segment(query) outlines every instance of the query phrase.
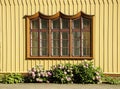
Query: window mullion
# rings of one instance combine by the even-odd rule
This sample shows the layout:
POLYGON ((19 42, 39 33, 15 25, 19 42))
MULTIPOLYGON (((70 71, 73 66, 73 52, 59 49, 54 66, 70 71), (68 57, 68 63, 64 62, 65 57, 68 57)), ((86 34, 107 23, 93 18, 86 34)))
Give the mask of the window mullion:
POLYGON ((82 22, 82 18, 80 18, 80 55, 81 57, 83 53, 82 46, 82 41, 83 43, 82 38, 82 29, 83 23, 82 22))
POLYGON ((61 33, 62 27, 62 19, 60 17, 60 28, 59 32, 60 38, 59 37, 60 43, 60 48, 59 46, 60 50, 59 48, 60 52, 60 56, 62 56, 62 33, 61 35, 62 31, 61 33))
POLYGON ((39 22, 38 29, 39 27, 38 32, 38 56, 40 56, 40 24, 41 26, 40 17, 38 21, 39 22))
POLYGON ((72 44, 73 46, 72 41, 72 20, 70 18, 70 21, 69 25, 70 23, 69 28, 69 56, 72 57, 72 44))
POLYGON ((49 23, 48 28, 48 38, 49 36, 48 41, 48 56, 50 57, 52 54, 52 49, 51 51, 52 46, 51 37, 52 39, 51 35, 52 37, 51 32, 51 30, 52 26, 51 28, 52 24, 50 19, 49 21, 48 25, 49 23))

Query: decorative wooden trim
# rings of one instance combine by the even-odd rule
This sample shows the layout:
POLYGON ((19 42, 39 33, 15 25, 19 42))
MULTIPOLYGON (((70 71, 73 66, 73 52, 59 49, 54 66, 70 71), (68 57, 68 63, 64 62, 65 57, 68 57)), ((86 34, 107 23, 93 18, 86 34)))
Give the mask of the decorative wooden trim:
POLYGON ((33 15, 29 15, 25 16, 25 18, 28 17, 26 18, 33 19, 39 17, 40 17, 44 19, 54 19, 60 17, 68 19, 74 19, 79 17, 82 16, 86 18, 91 18, 95 15, 91 15, 85 14, 85 13, 81 11, 81 12, 78 13, 74 15, 66 15, 61 12, 57 12, 56 14, 50 16, 42 14, 43 13, 38 12, 33 15))

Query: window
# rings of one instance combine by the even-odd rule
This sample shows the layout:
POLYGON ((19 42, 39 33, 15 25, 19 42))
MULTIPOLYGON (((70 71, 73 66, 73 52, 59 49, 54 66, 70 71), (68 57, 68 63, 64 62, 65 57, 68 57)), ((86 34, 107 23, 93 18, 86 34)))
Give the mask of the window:
POLYGON ((92 40, 93 36, 93 32, 92 28, 93 22, 93 16, 91 15, 87 15, 82 12, 72 16, 68 16, 63 14, 59 12, 59 13, 56 14, 52 16, 47 16, 40 13, 36 13, 35 15, 29 16, 26 17, 27 25, 27 57, 30 58, 86 58, 91 59, 93 56, 93 44, 92 40))

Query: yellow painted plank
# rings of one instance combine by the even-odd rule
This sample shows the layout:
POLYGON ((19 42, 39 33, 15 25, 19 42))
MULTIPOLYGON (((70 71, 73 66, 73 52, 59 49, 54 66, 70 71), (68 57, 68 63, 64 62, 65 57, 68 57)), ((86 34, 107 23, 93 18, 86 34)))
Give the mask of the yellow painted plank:
POLYGON ((3 27, 2 18, 3 20, 2 16, 3 18, 2 14, 3 10, 2 12, 2 5, 1 0, 0 1, 0 20, 1 18, 0 23, 1 23, 0 26, 0 74, 2 71, 2 60, 3 62, 2 57, 2 38, 3 40, 2 36, 2 32, 3 28, 2 25, 3 27))
POLYGON ((108 49, 109 56, 108 54, 109 58, 108 56, 109 61, 108 59, 109 71, 107 71, 112 73, 113 71, 112 58, 113 60, 112 56, 113 58, 112 51, 113 51, 112 48, 112 37, 113 39, 112 30, 112 23, 113 25, 112 20, 113 22, 112 17, 112 15, 113 11, 112 13, 113 9, 111 0, 109 0, 109 29, 108 27, 109 31, 108 34, 109 34, 108 38, 109 36, 108 43, 109 44, 108 47, 109 51, 108 49))
POLYGON ((44 7, 43 2, 45 0, 39 0, 39 6, 40 4, 39 9, 41 13, 44 13, 44 10, 43 5, 44 7))
POLYGON ((87 12, 86 7, 85 0, 81 0, 81 7, 82 5, 81 11, 85 12, 86 14, 87 12))
MULTIPOLYGON (((72 0, 68 0, 68 9, 69 7, 68 12, 69 10, 68 14, 70 15, 73 15, 75 9, 74 8, 72 0)), ((74 0, 74 2, 75 2, 75 1, 74 0)))
POLYGON ((118 12, 117 10, 118 14, 118 21, 117 19, 118 25, 118 30, 117 28, 118 32, 117 35, 118 33, 118 65, 117 63, 118 67, 118 73, 120 73, 120 0, 118 0, 119 3, 118 8, 118 12))
POLYGON ((118 61, 117 56, 117 40, 118 40, 117 36, 118 38, 117 33, 117 4, 115 0, 112 1, 114 1, 113 4, 113 30, 112 28, 113 32, 113 47, 112 45, 113 49, 112 47, 113 51, 113 57, 112 61, 113 65, 113 72, 116 73, 117 73, 118 68, 117 67, 117 61, 118 63, 117 59, 118 61))
POLYGON ((30 0, 30 6, 28 7, 31 7, 31 14, 35 14, 36 12, 35 4, 35 0, 30 0))
POLYGON ((63 13, 65 13, 65 8, 64 10, 65 7, 63 1, 64 0, 60 0, 60 11, 63 13))
POLYGON ((93 15, 94 15, 95 11, 95 7, 94 0, 90 0, 90 14, 93 15))
POLYGON ((62 0, 54 0, 55 4, 55 5, 52 10, 54 11, 54 7, 56 7, 56 12, 59 12, 61 7, 60 1, 62 0))
POLYGON ((99 5, 100 5, 100 7, 99 11, 100 9, 99 13, 100 11, 99 16, 100 14, 99 21, 100 21, 99 24, 99 28, 100 40, 99 38, 100 46, 100 50, 99 48, 100 54, 100 58, 99 61, 100 59, 99 63, 100 61, 100 66, 103 71, 104 66, 103 63, 104 58, 103 60, 103 58, 104 54, 103 56, 104 53, 103 48, 103 39, 104 41, 103 36, 103 29, 104 31, 103 24, 104 24, 103 17, 103 10, 104 10, 103 6, 103 2, 100 0, 101 1, 99 5))
MULTIPOLYGON (((78 10, 73 12, 75 13, 76 11, 76 13, 81 11, 82 7, 81 2, 81 0, 76 0, 76 3, 77 5, 74 4, 74 11, 75 9, 78 10), (75 6, 76 6, 76 7, 75 8, 75 6)), ((75 3, 74 0, 73 1, 73 3, 75 3)))
POLYGON ((23 51, 24 47, 24 41, 23 43, 24 40, 23 39, 24 35, 23 37, 24 33, 24 29, 25 31, 24 27, 23 23, 24 25, 23 21, 24 23, 23 15, 24 17, 23 12, 23 6, 21 4, 19 7, 19 17, 20 15, 19 20, 20 30, 19 28, 20 32, 19 30, 20 34, 19 32, 20 36, 20 39, 19 37, 20 41, 20 55, 19 53, 20 59, 19 58, 20 62, 20 72, 23 72, 24 68, 24 60, 25 60, 23 56, 25 55, 23 55, 24 51, 23 53, 24 49, 23 51))
POLYGON ((11 11, 10 13, 11 9, 10 5, 8 1, 6 1, 6 6, 7 4, 6 11, 7 18, 6 29, 6 33, 7 31, 6 35, 7 39, 6 37, 7 41, 6 39, 7 49, 6 55, 8 57, 6 59, 8 60, 6 61, 7 67, 7 72, 11 72, 11 65, 12 67, 11 62, 11 11))
POLYGON ((47 0, 43 0, 43 12, 46 16, 48 13, 48 11, 47 0))
POLYGON ((51 0, 47 0, 47 15, 52 15, 52 9, 51 0))
POLYGON ((95 42, 94 40, 95 44, 95 48, 94 46, 95 51, 94 58, 95 62, 94 60, 95 64, 95 66, 99 66, 99 58, 100 54, 99 56, 100 52, 99 49, 100 51, 100 45, 99 38, 100 40, 99 34, 100 36, 99 32, 100 28, 99 30, 99 16, 100 18, 99 11, 99 7, 100 9, 98 2, 98 0, 95 0, 95 11, 94 24, 94 29, 95 27, 94 32, 95 42))
POLYGON ((58 2, 59 4, 59 1, 57 0, 58 1, 54 0, 50 0, 49 2, 51 2, 49 8, 49 10, 52 15, 55 14, 57 13, 55 12, 59 12, 57 5, 58 2))
POLYGON ((39 5, 40 7, 39 3, 39 0, 35 0, 35 12, 38 12, 39 10, 39 5))
POLYGON ((86 13, 89 14, 90 14, 90 0, 85 0, 86 6, 86 13))
POLYGON ((71 10, 70 8, 71 13, 69 14, 75 14, 79 12, 80 12, 80 4, 79 6, 80 2, 79 0, 72 0, 70 1, 71 5, 70 3, 71 10), (78 2, 77 3, 77 1, 78 1, 78 2))
POLYGON ((3 5, 3 14, 2 12, 3 16, 3 35, 4 41, 2 42, 3 44, 2 48, 3 46, 3 52, 2 50, 3 56, 3 72, 6 72, 7 68, 6 61, 7 63, 7 56, 6 58, 7 54, 6 56, 7 49, 7 47, 6 40, 7 42, 6 34, 7 36, 6 31, 6 27, 7 29, 6 24, 7 23, 6 20, 7 19, 6 16, 7 18, 6 13, 6 7, 7 6, 3 5))
MULTIPOLYGON (((22 29, 23 33, 23 61, 24 59, 23 64, 24 64, 23 67, 23 71, 25 72, 29 69, 27 67, 28 63, 27 65, 28 61, 27 63, 28 60, 26 60, 26 47, 25 49, 26 43, 26 38, 25 40, 26 36, 25 30, 26 32, 25 23, 25 19, 23 19, 23 31, 22 29)), ((23 16, 27 15, 27 11, 28 13, 27 8, 27 4, 26 0, 22 0, 23 4, 23 16)))
POLYGON ((108 38, 108 34, 109 36, 108 31, 108 4, 106 0, 104 0, 104 4, 105 2, 104 7, 104 16, 103 14, 104 18, 104 35, 103 33, 104 37, 103 40, 104 38, 104 49, 103 47, 104 51, 104 59, 103 57, 104 61, 104 72, 108 72, 108 67, 109 69, 108 62, 108 40, 107 42, 108 38))
POLYGON ((67 16, 69 13, 70 9, 68 7, 68 0, 63 0, 64 6, 64 12, 67 16))

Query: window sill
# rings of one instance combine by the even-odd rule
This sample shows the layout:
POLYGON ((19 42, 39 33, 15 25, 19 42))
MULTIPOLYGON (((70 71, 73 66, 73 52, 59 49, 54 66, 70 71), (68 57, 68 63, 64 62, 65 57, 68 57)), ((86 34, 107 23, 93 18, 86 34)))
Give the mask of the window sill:
POLYGON ((27 59, 39 59, 37 60, 42 59, 64 59, 62 60, 67 59, 73 59, 77 60, 75 59, 85 60, 83 59, 90 60, 94 58, 92 57, 37 57, 33 56, 35 57, 27 57, 27 59))

